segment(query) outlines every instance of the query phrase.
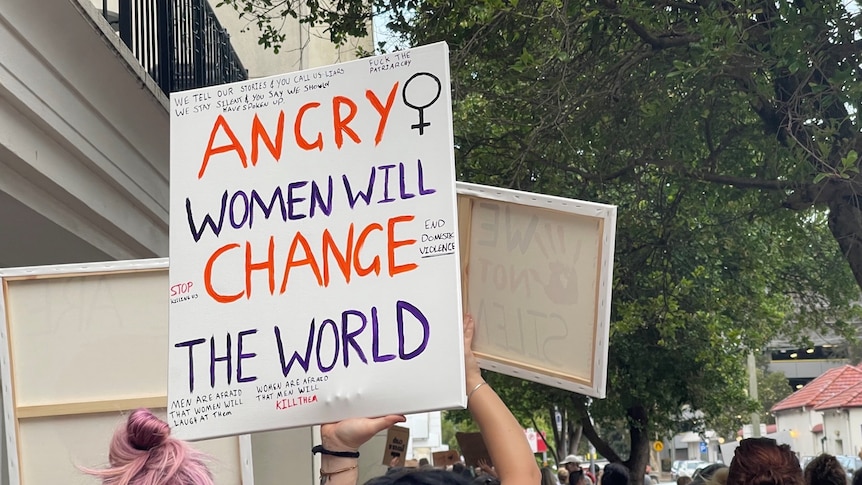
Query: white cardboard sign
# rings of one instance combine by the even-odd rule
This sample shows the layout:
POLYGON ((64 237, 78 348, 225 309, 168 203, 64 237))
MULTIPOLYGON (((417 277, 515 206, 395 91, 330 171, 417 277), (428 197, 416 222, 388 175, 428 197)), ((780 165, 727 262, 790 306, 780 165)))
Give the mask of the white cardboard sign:
POLYGON ((170 321, 168 417, 174 433, 183 439, 198 439, 328 422, 350 417, 414 412, 464 406, 460 288, 448 50, 445 44, 437 44, 302 72, 171 94, 171 148, 170 321))

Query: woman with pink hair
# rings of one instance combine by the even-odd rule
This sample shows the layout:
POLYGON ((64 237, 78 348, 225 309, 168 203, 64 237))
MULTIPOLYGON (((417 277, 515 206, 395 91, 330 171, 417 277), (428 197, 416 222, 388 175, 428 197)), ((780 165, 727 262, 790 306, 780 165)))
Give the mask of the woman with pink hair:
POLYGON ((212 477, 205 463, 205 455, 195 450, 185 442, 171 437, 169 425, 145 409, 138 409, 130 414, 125 426, 118 428, 113 437, 109 451, 109 459, 110 467, 101 470, 87 469, 83 471, 101 479, 103 485, 214 485, 212 477))

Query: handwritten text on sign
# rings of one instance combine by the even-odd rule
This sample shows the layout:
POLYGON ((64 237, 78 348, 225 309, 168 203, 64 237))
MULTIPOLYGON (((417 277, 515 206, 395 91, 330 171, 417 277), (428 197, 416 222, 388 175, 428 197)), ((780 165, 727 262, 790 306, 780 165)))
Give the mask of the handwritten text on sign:
POLYGON ((462 363, 452 349, 460 348, 460 303, 447 50, 440 44, 320 69, 172 95, 171 330, 169 418, 178 435, 191 439, 326 422, 352 416, 419 411, 460 405, 463 398, 462 363), (433 367, 435 376, 443 371, 452 378, 437 387, 427 385, 433 367), (416 382, 414 390, 403 389, 406 381, 416 382))

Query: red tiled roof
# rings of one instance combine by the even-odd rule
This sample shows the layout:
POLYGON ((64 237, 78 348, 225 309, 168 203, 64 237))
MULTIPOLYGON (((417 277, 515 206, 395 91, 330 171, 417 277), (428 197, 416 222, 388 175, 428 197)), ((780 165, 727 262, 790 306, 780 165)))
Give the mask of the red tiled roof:
POLYGON ((823 425, 824 424, 820 423, 812 427, 811 432, 815 434, 818 434, 823 433, 823 425))
POLYGON ((828 409, 843 408, 862 407, 862 380, 828 399, 825 400, 815 406, 815 410, 819 411, 828 409))
POLYGON ((805 407, 814 407, 830 399, 850 387, 862 381, 862 369, 848 365, 840 366, 828 370, 783 400, 777 403, 771 408, 772 412, 805 407))

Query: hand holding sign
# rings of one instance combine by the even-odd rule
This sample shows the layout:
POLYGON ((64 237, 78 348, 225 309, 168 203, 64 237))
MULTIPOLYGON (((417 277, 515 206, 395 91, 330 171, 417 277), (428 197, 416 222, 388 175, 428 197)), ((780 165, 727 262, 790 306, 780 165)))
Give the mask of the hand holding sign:
POLYGON ((346 451, 356 451, 364 443, 379 432, 389 428, 397 423, 407 421, 404 415, 388 415, 383 417, 373 418, 353 418, 333 423, 321 425, 321 438, 322 444, 327 450, 346 451))

